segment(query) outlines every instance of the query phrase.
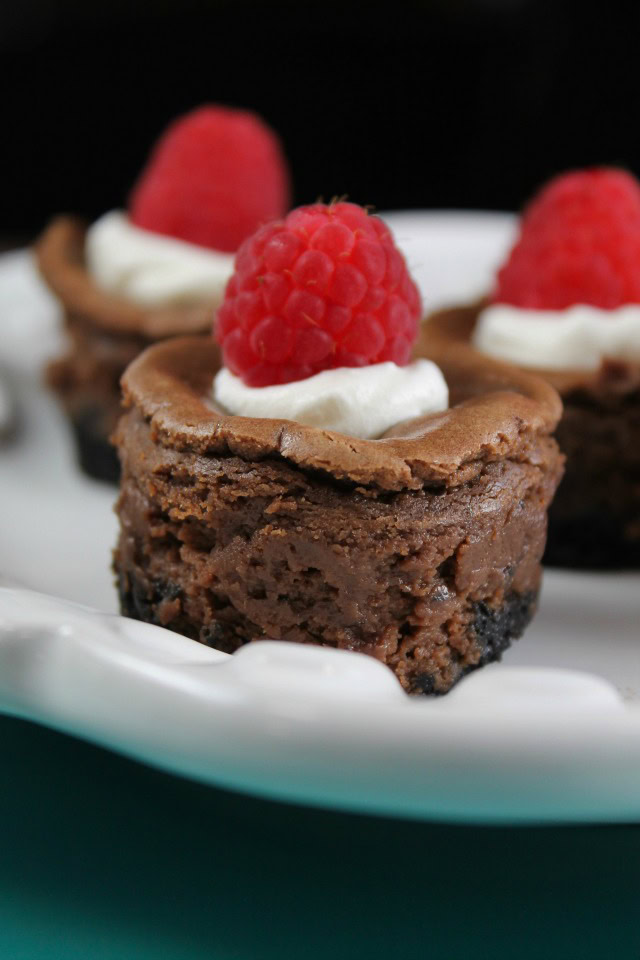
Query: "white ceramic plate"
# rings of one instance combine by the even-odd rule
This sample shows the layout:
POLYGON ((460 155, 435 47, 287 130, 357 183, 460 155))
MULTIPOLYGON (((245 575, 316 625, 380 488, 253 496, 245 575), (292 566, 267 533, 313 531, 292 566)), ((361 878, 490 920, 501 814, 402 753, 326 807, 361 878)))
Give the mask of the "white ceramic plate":
MULTIPOLYGON (((0 592, 0 710, 29 717, 174 771, 216 783, 282 798, 366 811, 455 820, 506 821, 634 820, 640 818, 640 575, 582 575, 549 571, 537 620, 499 665, 493 665, 467 678, 444 699, 407 699, 388 670, 374 660, 348 653, 264 642, 230 657, 154 627, 118 618, 109 564, 116 533, 112 488, 82 477, 75 469, 67 427, 40 381, 42 361, 60 349, 57 310, 36 276, 28 253, 0 257, 0 361, 19 427, 12 439, 0 440, 0 573, 9 587, 0 592)), ((388 216, 430 307, 481 294, 512 236, 512 218, 495 214, 406 213, 388 216)))

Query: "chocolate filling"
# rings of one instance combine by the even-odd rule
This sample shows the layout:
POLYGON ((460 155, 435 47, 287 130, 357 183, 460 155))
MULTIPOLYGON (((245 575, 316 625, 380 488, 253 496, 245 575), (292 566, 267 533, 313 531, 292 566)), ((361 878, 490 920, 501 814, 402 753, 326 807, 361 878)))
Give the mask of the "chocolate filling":
POLYGON ((182 457, 180 465, 151 447, 146 427, 135 415, 123 422, 131 448, 154 473, 138 472, 126 455, 119 509, 122 531, 117 556, 123 610, 229 652, 259 637, 318 643, 368 653, 390 664, 407 690, 430 688, 443 693, 468 670, 498 656, 505 645, 522 630, 526 617, 515 618, 501 612, 522 606, 531 612, 540 577, 539 561, 545 543, 546 517, 539 504, 548 501, 554 480, 534 465, 506 463, 492 464, 464 487, 387 493, 346 489, 320 476, 310 476, 274 460, 251 465, 238 458, 182 457))

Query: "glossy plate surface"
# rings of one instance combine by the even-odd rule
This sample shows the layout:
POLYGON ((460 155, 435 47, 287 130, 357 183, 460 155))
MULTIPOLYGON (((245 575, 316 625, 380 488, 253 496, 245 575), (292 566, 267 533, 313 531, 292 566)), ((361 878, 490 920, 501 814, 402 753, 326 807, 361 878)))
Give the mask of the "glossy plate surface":
MULTIPOLYGON (((0 308, 5 332, 0 346, 2 379, 14 412, 14 429, 0 436, 0 573, 6 586, 0 592, 0 710, 30 717, 178 773, 274 797, 405 816, 493 822, 536 821, 634 820, 640 818, 640 575, 547 573, 540 612, 524 638, 497 664, 471 675, 444 699, 408 699, 383 665, 355 654, 267 642, 250 646, 232 658, 160 629, 118 617, 109 566, 116 530, 113 489, 80 476, 73 463, 71 441, 59 412, 40 383, 41 363, 60 349, 57 309, 35 275, 29 255, 22 252, 0 258, 0 308)), ((494 214, 405 213, 388 216, 430 307, 481 294, 512 235, 512 218, 494 214)))

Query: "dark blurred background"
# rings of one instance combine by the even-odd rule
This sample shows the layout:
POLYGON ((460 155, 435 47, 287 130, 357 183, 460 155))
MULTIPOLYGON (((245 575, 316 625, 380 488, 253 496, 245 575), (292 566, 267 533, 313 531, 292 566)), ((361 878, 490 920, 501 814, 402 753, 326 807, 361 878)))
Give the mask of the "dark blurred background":
POLYGON ((0 231, 29 237, 56 211, 74 211, 90 217, 122 204, 153 140, 171 117, 207 100, 255 108, 281 133, 294 173, 296 203, 343 194, 381 209, 417 207, 515 209, 540 182, 559 169, 597 162, 619 163, 640 173, 640 138, 638 130, 640 5, 601 1, 592 5, 550 0, 392 0, 368 3, 198 0, 20 0, 3 6, 0 16, 0 70, 3 74, 1 165, 4 199, 0 231))

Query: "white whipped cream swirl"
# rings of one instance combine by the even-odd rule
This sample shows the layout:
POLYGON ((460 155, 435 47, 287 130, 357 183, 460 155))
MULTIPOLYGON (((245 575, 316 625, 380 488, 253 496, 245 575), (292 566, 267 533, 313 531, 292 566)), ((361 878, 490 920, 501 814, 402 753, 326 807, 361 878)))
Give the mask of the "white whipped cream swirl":
POLYGON ((550 370, 571 369, 588 371, 597 370, 603 358, 640 360, 640 304, 630 304, 611 310, 580 304, 559 311, 526 309, 498 302, 487 307, 479 315, 473 335, 474 345, 485 354, 523 366, 550 370))
POLYGON ((88 269, 98 285, 106 292, 119 295, 145 306, 169 305, 211 301, 214 306, 222 300, 226 284, 233 271, 234 255, 207 249, 184 241, 151 232, 134 226, 123 211, 112 211, 102 216, 86 231, 85 252, 88 269))
POLYGON ((407 366, 399 366, 391 361, 362 367, 330 369, 303 380, 280 385, 250 387, 224 367, 215 376, 213 389, 215 402, 233 415, 292 420, 304 424, 360 438, 377 438, 393 425, 419 416, 444 410, 448 405, 448 387, 439 367, 429 360, 419 359, 407 366))

